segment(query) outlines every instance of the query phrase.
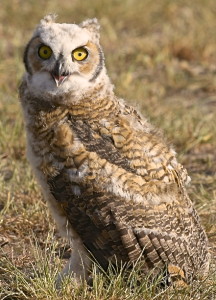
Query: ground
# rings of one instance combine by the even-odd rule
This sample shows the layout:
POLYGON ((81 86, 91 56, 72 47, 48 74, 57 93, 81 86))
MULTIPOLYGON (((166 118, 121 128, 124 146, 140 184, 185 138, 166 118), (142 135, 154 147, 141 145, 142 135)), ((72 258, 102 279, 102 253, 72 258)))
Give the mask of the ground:
POLYGON ((81 1, 75 0, 50 1, 40 0, 1 0, 0 5, 0 299, 119 299, 216 299, 216 279, 215 268, 216 246, 216 39, 215 31, 216 23, 216 0, 179 1, 165 0, 161 1, 142 0, 107 0, 81 1), (69 254, 69 246, 59 236, 54 223, 42 198, 40 191, 26 159, 25 148, 25 134, 22 115, 17 92, 24 69, 22 58, 23 51, 34 27, 44 15, 51 12, 58 13, 60 22, 78 23, 87 18, 97 17, 101 25, 101 41, 105 54, 108 71, 116 88, 116 93, 138 108, 155 126, 163 130, 169 142, 173 144, 178 154, 178 159, 187 168, 192 180, 189 192, 209 238, 212 259, 210 276, 203 282, 195 282, 192 286, 179 290, 161 290, 154 283, 150 284, 144 279, 137 285, 137 272, 132 272, 128 278, 121 274, 116 274, 111 270, 106 274, 93 274, 93 287, 83 286, 79 288, 68 282, 60 293, 54 289, 54 278, 69 254))

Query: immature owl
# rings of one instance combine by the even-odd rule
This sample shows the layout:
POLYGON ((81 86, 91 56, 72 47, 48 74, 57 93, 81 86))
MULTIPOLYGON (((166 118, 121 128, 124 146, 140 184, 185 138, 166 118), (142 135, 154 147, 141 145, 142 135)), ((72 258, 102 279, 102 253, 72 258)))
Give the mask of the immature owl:
POLYGON ((52 213, 62 233, 72 241, 72 255, 61 275, 72 274, 77 282, 88 278, 92 257, 106 270, 109 263, 118 264, 132 264, 139 259, 143 260, 143 269, 144 275, 154 268, 154 273, 163 272, 172 281, 179 277, 184 283, 208 274, 209 258, 207 237, 184 187, 189 180, 186 170, 177 162, 174 150, 165 142, 162 136, 137 111, 115 96, 112 85, 106 71, 103 54, 99 42, 99 26, 96 19, 87 20, 80 24, 56 24, 53 16, 46 16, 37 27, 25 50, 24 59, 26 70, 20 89, 20 96, 25 118, 28 149, 28 156, 52 213))

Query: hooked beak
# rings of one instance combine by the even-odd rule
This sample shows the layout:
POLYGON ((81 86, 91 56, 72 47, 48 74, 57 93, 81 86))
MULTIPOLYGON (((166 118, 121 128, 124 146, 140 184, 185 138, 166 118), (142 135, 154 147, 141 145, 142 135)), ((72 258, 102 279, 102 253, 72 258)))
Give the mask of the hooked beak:
POLYGON ((67 77, 68 76, 60 76, 62 75, 59 76, 52 73, 51 74, 55 82, 57 87, 62 83, 64 82, 67 77))
POLYGON ((61 85, 66 79, 70 74, 62 70, 63 68, 63 63, 60 61, 58 61, 55 66, 52 72, 51 73, 52 76, 55 82, 57 87, 61 85))

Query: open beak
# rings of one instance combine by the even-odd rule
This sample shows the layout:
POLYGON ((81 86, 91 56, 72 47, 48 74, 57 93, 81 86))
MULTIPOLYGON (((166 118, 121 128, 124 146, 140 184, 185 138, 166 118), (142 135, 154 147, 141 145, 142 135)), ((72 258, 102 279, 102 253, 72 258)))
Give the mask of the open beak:
POLYGON ((55 82, 57 87, 63 83, 67 77, 68 76, 56 75, 52 73, 51 74, 55 82))
POLYGON ((68 76, 70 74, 62 70, 63 68, 63 64, 60 59, 60 61, 57 61, 57 62, 52 72, 51 73, 52 76, 55 82, 57 87, 61 85, 66 79, 68 76))

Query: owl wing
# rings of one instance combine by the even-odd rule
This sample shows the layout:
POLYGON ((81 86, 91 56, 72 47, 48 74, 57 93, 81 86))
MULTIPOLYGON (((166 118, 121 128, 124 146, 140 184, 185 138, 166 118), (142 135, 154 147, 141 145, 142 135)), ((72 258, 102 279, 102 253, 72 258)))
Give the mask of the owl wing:
MULTIPOLYGON (((83 190, 80 196, 74 195, 70 180, 65 173, 61 173, 49 182, 50 189, 53 195, 65 212, 74 230, 78 233, 87 249, 92 253, 94 257, 103 268, 107 269, 109 262, 115 263, 120 262, 126 263, 135 262, 137 259, 144 258, 145 264, 143 268, 146 273, 153 268, 156 268, 156 272, 168 266, 175 266, 174 272, 180 273, 183 278, 189 280, 197 271, 205 273, 206 269, 206 263, 208 256, 208 252, 205 246, 206 241, 206 237, 199 223, 199 220, 193 208, 187 208, 183 205, 177 203, 168 205, 162 203, 156 206, 137 204, 131 202, 125 203, 125 199, 116 196, 111 193, 100 191, 88 192, 88 187, 82 186, 83 190)), ((178 196, 173 192, 169 197, 174 199, 178 196)))
POLYGON ((79 183, 71 181, 69 169, 65 168, 56 176, 49 179, 49 184, 51 192, 55 198, 62 206, 72 226, 77 232, 86 246, 102 266, 106 268, 109 261, 121 261, 125 262, 137 260, 142 255, 146 261, 146 270, 158 266, 172 265, 180 267, 185 276, 189 277, 197 268, 201 270, 207 258, 206 237, 201 227, 197 216, 191 205, 186 193, 180 190, 174 178, 174 182, 162 183, 158 180, 147 181, 137 174, 136 169, 131 166, 129 161, 117 148, 110 137, 103 137, 96 132, 85 122, 71 120, 70 125, 72 130, 84 146, 87 152, 95 154, 95 169, 91 168, 91 173, 97 174, 94 181, 82 179, 79 183), (108 178, 103 179, 104 175, 98 163, 105 160, 104 168, 110 171, 108 178), (116 190, 109 187, 115 182, 120 187, 116 190), (75 192, 77 186, 79 193, 75 192))
POLYGON ((117 112, 113 122, 111 121, 101 120, 97 129, 92 129, 93 125, 88 122, 76 121, 71 118, 71 124, 74 132, 76 132, 79 137, 89 151, 96 151, 100 157, 113 161, 115 165, 122 167, 132 173, 139 175, 147 181, 156 180, 167 182, 178 182, 179 185, 184 185, 190 183, 190 178, 187 173, 187 171, 176 159, 175 152, 164 141, 162 134, 156 130, 132 108, 128 106, 124 107, 124 112, 117 112))

